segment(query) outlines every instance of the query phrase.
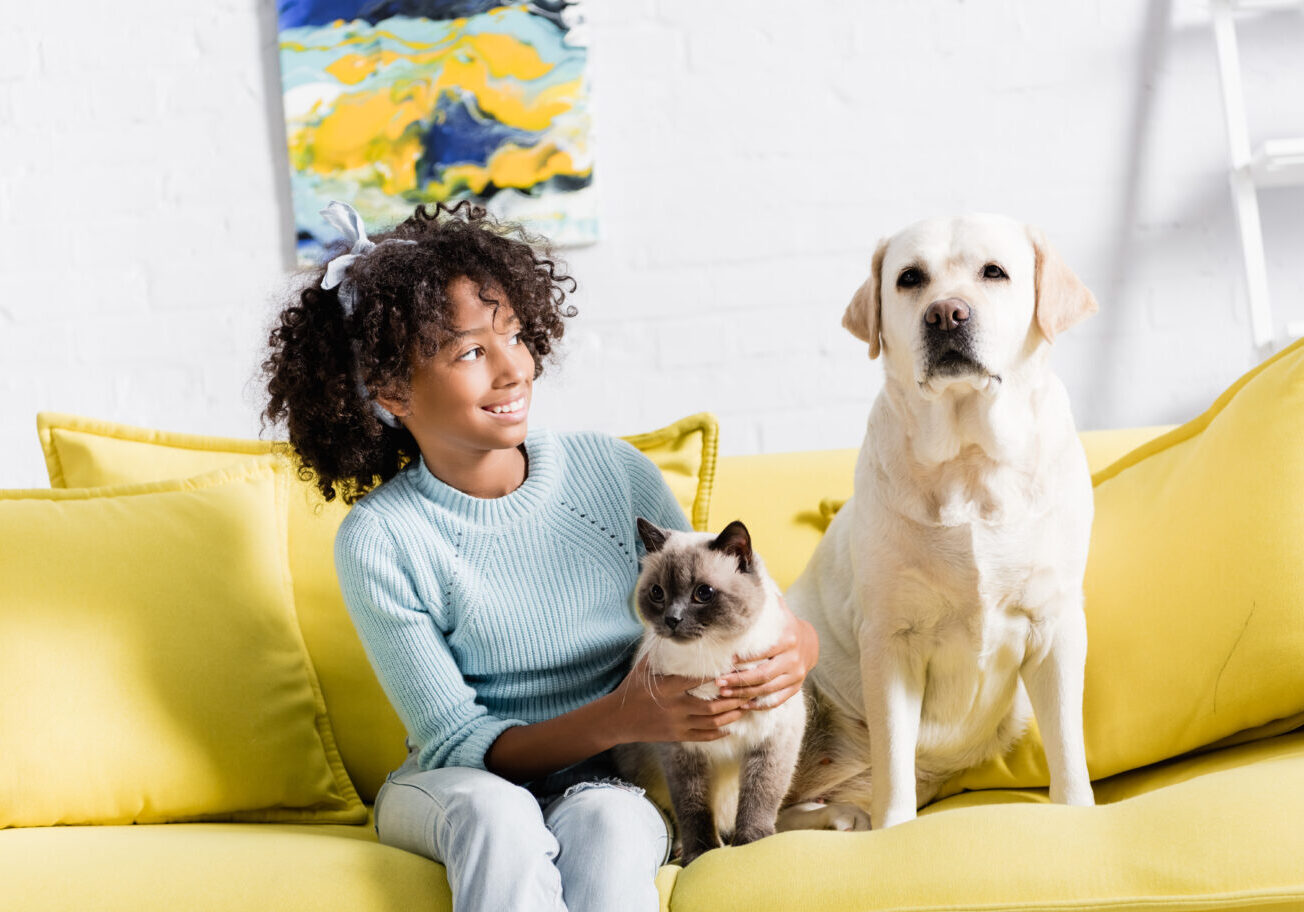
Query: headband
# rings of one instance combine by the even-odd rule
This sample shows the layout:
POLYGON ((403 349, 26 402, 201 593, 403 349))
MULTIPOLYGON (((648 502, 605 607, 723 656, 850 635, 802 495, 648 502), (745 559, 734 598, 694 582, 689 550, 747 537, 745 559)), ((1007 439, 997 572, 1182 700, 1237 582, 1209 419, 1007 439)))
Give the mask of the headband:
MULTIPOLYGON (((338 298, 346 318, 352 318, 356 303, 356 291, 353 281, 347 273, 351 265, 377 247, 386 244, 415 244, 416 241, 390 238, 377 244, 368 239, 361 216, 352 206, 338 201, 333 201, 319 213, 341 233, 350 246, 349 252, 336 257, 328 263, 325 275, 321 282, 322 290, 328 290, 338 287, 338 298)), ((398 419, 373 398, 364 381, 359 362, 361 343, 355 339, 352 344, 353 358, 352 372, 358 395, 370 404, 375 417, 391 428, 398 428, 402 426, 398 419)))

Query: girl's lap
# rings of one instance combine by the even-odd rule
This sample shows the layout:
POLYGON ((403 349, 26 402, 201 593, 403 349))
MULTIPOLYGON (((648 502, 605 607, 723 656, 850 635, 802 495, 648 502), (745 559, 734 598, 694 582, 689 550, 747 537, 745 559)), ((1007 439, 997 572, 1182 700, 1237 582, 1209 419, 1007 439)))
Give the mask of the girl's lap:
POLYGON ((477 832, 528 840, 542 838, 545 851, 564 852, 569 843, 588 856, 606 851, 659 856, 659 864, 668 858, 673 835, 667 818, 637 787, 610 774, 607 766, 596 760, 528 786, 517 785, 493 773, 479 769, 455 766, 423 771, 410 762, 391 774, 377 796, 375 813, 377 834, 383 843, 443 861, 454 854, 449 841, 475 838, 477 832))

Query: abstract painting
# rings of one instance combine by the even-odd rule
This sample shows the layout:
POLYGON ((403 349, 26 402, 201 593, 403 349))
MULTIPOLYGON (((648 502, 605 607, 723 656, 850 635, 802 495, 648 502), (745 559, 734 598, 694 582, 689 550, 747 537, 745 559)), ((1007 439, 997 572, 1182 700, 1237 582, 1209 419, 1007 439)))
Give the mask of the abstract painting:
POLYGON ((280 0, 278 11, 283 100, 300 263, 317 263, 336 236, 318 212, 334 199, 352 204, 374 232, 408 217, 417 204, 470 199, 558 245, 586 244, 597 240, 586 38, 577 2, 546 0, 509 5, 485 0, 280 0))

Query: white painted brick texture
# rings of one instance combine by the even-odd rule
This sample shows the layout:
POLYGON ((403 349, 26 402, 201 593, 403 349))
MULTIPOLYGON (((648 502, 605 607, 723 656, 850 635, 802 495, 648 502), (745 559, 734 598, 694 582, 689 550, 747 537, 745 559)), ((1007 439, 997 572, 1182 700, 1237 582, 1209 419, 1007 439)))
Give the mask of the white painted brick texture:
MULTIPOLYGON (((881 370, 838 324, 879 237, 923 216, 965 210, 999 211, 1040 225, 1101 300, 1101 314, 1056 342, 1055 360, 1083 428, 1173 422, 1193 416, 1254 360, 1245 313, 1213 44, 1199 3, 1174 0, 1166 17, 1130 0, 875 0, 812 0, 797 7, 768 0, 590 0, 602 241, 563 253, 581 285, 560 361, 541 381, 533 421, 556 427, 638 432, 703 409, 720 416, 725 453, 857 446, 881 370)), ((223 0, 199 5, 130 0, 72 10, 30 4, 0 28, 0 488, 46 485, 33 417, 44 408, 175 430, 243 436, 259 433, 258 368, 275 301, 288 288, 292 244, 272 0, 223 0)), ((1240 33, 1254 138, 1304 134, 1304 14, 1279 13, 1247 21, 1240 33)), ((1271 288, 1279 313, 1304 319, 1304 191, 1278 190, 1263 198, 1271 288)))

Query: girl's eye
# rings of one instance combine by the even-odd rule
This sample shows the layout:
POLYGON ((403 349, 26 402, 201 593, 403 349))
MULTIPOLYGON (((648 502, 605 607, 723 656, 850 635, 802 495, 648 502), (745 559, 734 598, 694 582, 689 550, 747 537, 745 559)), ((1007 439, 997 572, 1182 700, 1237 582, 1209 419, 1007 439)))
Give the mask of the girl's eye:
POLYGON ((509 344, 515 345, 522 343, 522 335, 520 331, 513 333, 509 340, 509 344))
POLYGON ((924 273, 918 268, 912 267, 903 271, 898 278, 897 282, 898 288, 914 288, 922 285, 925 279, 924 273))
POLYGON ((1009 279, 1008 275, 1002 267, 994 263, 989 263, 984 268, 983 273, 983 277, 987 279, 1009 279))
POLYGON ((694 589, 693 596, 693 601, 700 603, 705 603, 710 602, 714 597, 717 591, 712 587, 705 584, 701 584, 694 589))
POLYGON ((456 360, 461 361, 473 361, 483 354, 483 349, 477 346, 476 346, 459 356, 456 360))
POLYGON ((653 585, 649 590, 650 598, 655 602, 660 602, 664 600, 664 590, 658 585, 653 585))

